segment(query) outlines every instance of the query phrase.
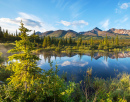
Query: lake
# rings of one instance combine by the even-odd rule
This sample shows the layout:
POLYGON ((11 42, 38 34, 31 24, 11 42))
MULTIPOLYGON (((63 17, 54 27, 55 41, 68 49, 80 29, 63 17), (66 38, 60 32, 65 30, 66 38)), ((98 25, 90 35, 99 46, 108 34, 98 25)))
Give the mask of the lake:
POLYGON ((87 69, 92 67, 92 77, 97 77, 106 79, 107 78, 113 78, 118 74, 124 72, 130 73, 130 52, 118 52, 120 53, 114 52, 116 53, 108 52, 104 52, 100 53, 96 52, 84 53, 85 54, 77 53, 79 54, 73 53, 68 53, 70 54, 65 53, 61 53, 47 52, 42 52, 37 55, 39 56, 41 60, 37 63, 39 67, 46 70, 50 69, 50 62, 53 62, 53 67, 54 69, 56 64, 58 65, 58 69, 60 69, 60 71, 58 73, 59 76, 61 76, 63 72, 67 72, 67 80, 71 80, 73 79, 77 82, 84 79, 84 76, 87 70, 87 69))
MULTIPOLYGON (((56 63, 58 65, 58 69, 60 69, 58 73, 59 76, 62 76, 63 72, 67 72, 67 81, 71 80, 75 80, 77 82, 84 79, 84 77, 88 68, 92 68, 92 77, 98 77, 106 79, 107 78, 113 78, 118 74, 124 72, 130 73, 130 52, 118 52, 120 53, 114 52, 94 52, 94 51, 83 53, 67 53, 49 52, 42 51, 36 55, 39 56, 41 60, 37 62, 38 66, 46 70, 50 69, 50 62, 53 62, 53 66, 54 70, 55 68, 56 63)), ((11 55, 13 55, 9 53, 5 53, 10 49, 12 49, 12 47, 7 47, 9 48, 3 47, 1 45, 0 50, 5 58, 6 61, 7 59, 7 57, 11 55)))

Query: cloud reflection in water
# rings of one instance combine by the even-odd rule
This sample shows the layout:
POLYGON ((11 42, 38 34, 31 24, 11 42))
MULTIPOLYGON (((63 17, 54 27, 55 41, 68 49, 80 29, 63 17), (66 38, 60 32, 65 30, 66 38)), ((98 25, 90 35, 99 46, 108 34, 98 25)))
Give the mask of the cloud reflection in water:
POLYGON ((73 65, 71 66, 76 66, 85 67, 83 66, 88 65, 88 62, 83 62, 71 61, 73 62, 67 61, 65 61, 61 64, 58 65, 64 66, 73 65))

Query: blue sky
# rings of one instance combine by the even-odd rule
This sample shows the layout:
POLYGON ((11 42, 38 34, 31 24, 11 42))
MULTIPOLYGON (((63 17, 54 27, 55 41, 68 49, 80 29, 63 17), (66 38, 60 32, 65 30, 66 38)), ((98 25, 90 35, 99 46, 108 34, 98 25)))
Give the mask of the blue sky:
POLYGON ((62 29, 66 30, 70 29, 74 30, 78 32, 83 31, 87 31, 92 29, 96 27, 98 27, 103 30, 107 30, 111 28, 124 29, 130 29, 130 0, 0 0, 0 26, 5 29, 7 29, 11 32, 15 32, 19 27, 21 19, 27 28, 38 31, 44 32, 50 30, 57 30, 62 29))

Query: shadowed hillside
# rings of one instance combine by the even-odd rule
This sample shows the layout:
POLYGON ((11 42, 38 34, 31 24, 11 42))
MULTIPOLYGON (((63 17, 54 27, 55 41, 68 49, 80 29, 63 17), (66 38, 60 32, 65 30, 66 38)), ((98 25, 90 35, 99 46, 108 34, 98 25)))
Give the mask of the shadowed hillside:
POLYGON ((103 31, 97 27, 95 27, 95 28, 89 31, 79 32, 78 32, 71 30, 61 30, 51 31, 47 31, 43 33, 39 32, 36 32, 36 35, 37 33, 40 37, 47 36, 60 38, 58 37, 65 37, 69 38, 71 36, 72 37, 76 37, 81 36, 81 35, 85 37, 87 36, 91 36, 100 37, 98 36, 102 37, 106 36, 107 33, 107 36, 114 37, 117 35, 124 37, 129 36, 130 34, 130 30, 122 29, 117 29, 113 28, 108 30, 109 31, 103 31))

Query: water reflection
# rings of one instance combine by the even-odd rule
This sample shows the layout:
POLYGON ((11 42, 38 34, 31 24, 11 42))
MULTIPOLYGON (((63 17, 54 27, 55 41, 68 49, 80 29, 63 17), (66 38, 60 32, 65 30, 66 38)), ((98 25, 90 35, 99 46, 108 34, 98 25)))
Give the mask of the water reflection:
POLYGON ((76 55, 79 55, 80 60, 81 60, 83 55, 90 56, 91 58, 91 62, 93 59, 97 60, 102 57, 105 58, 103 59, 107 61, 108 57, 112 59, 114 59, 118 60, 118 58, 123 58, 130 57, 130 52, 95 52, 93 51, 85 53, 74 53, 70 52, 72 53, 68 53, 54 52, 45 52, 45 51, 38 53, 38 55, 42 56, 40 55, 44 56, 45 63, 47 61, 49 64, 51 60, 52 55, 53 56, 55 57, 55 61, 57 57, 61 58, 62 57, 67 57, 65 56, 70 57, 72 57, 76 55))
POLYGON ((126 72, 130 73, 130 64, 129 66, 130 58, 130 52, 118 52, 120 53, 114 52, 97 52, 91 51, 93 52, 81 53, 67 53, 49 52, 44 52, 38 53, 38 57, 39 56, 41 60, 38 62, 38 66, 42 68, 43 69, 48 70, 50 67, 49 63, 52 61, 53 61, 53 67, 55 67, 56 62, 60 71, 57 73, 61 76, 63 72, 67 72, 67 78, 68 80, 72 80, 72 77, 73 76, 75 76, 75 78, 73 78, 74 79, 77 81, 83 80, 83 76, 89 67, 92 67, 93 71, 92 73, 92 77, 96 77, 94 76, 105 78, 109 77, 113 77, 120 72, 126 72))
MULTIPOLYGON (((43 51, 36 53, 39 57, 41 60, 37 62, 38 66, 46 70, 50 69, 50 62, 53 61, 53 69, 57 63, 60 70, 58 73, 58 75, 62 76, 63 72, 67 73, 67 80, 74 80, 74 78, 77 82, 84 79, 84 75, 85 75, 88 68, 92 67, 93 72, 92 73, 92 77, 96 77, 94 76, 105 78, 111 77, 115 77, 119 72, 125 72, 130 73, 130 63, 129 65, 130 59, 130 52, 96 52, 92 51, 84 53, 80 52, 76 53, 72 52, 68 53, 54 52, 49 51, 45 52, 46 51, 43 51)), ((7 57, 11 55, 10 53, 5 53, 10 49, 12 49, 12 47, 1 47, 0 45, 0 51, 2 52, 6 62, 7 58, 8 59, 7 57)))

